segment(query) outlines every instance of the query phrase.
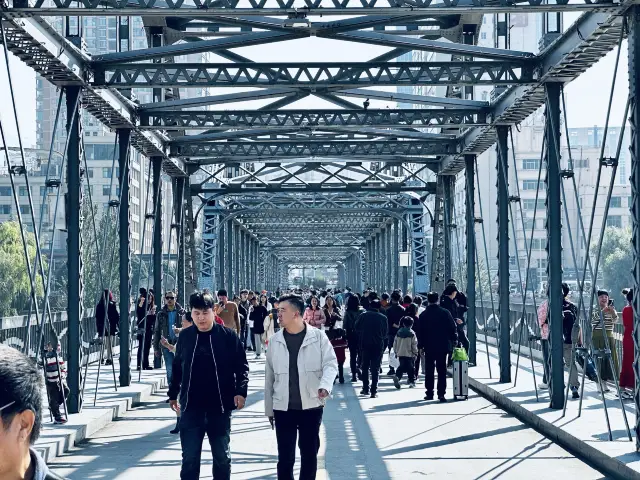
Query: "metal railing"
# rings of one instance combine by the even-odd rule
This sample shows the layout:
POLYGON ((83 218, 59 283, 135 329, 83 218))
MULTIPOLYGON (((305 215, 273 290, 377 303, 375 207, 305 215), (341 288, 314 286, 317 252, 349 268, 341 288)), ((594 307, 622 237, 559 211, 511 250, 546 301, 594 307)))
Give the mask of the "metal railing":
MULTIPOLYGON (((522 304, 512 303, 510 310, 510 336, 512 349, 517 350, 518 344, 522 345, 521 353, 525 355, 528 351, 530 336, 539 337, 541 333, 537 318, 537 313, 532 304, 526 304, 524 319, 522 319, 522 304), (521 334, 522 320, 524 320, 524 330, 521 334)), ((490 303, 485 302, 484 309, 481 304, 476 304, 476 317, 477 331, 497 340, 497 333, 499 328, 498 313, 496 303, 496 317, 494 318, 490 303)), ((618 356, 618 365, 621 366, 622 358, 622 343, 624 328, 622 323, 616 323, 613 330, 614 346, 618 356)), ((583 334, 583 341, 586 346, 591 346, 591 329, 590 322, 586 320, 580 312, 579 320, 583 334)), ((542 352, 542 347, 540 341, 531 341, 531 348, 538 352, 542 352)), ((621 322, 622 313, 618 311, 619 321, 621 322)))

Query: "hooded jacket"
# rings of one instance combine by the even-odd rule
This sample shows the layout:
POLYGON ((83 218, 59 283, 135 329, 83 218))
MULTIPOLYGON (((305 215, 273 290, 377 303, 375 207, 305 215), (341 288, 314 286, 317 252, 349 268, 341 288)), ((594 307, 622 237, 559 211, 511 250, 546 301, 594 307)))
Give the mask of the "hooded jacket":
POLYGON ((410 328, 406 327, 401 327, 398 331, 394 341, 393 349, 397 357, 409 357, 416 358, 418 355, 418 346, 417 337, 414 331, 410 328))

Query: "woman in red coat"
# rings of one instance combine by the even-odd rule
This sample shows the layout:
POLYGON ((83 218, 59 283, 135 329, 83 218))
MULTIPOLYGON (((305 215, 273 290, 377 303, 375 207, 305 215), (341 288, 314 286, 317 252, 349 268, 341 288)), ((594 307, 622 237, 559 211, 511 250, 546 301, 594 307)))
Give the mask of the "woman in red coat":
POLYGON ((622 317, 624 329, 623 338, 623 345, 622 366, 620 376, 620 388, 633 390, 635 382, 633 369, 634 353, 633 330, 634 323, 632 303, 633 297, 633 289, 626 289, 623 291, 629 304, 623 308, 622 317))
POLYGON ((325 305, 323 309, 326 320, 325 323, 326 333, 334 349, 338 364, 338 377, 339 383, 344 384, 344 377, 343 368, 346 358, 345 352, 348 345, 346 333, 342 326, 342 320, 335 301, 332 296, 326 296, 325 305))

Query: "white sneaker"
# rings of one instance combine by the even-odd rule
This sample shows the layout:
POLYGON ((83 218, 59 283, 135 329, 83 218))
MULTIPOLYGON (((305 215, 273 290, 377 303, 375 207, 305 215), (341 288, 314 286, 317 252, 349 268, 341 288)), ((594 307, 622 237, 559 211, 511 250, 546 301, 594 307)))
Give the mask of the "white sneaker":
POLYGON ((547 383, 541 382, 538 386, 539 389, 543 390, 547 390, 549 388, 547 383))

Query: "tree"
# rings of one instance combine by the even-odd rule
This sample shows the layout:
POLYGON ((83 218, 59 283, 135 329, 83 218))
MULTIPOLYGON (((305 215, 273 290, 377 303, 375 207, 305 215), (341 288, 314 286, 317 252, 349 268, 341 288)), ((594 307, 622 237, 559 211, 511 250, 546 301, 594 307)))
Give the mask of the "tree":
MULTIPOLYGON (((631 271, 633 266, 633 259, 631 239, 631 230, 628 228, 624 229, 608 227, 605 232, 601 249, 600 270, 602 274, 603 283, 602 287, 607 289, 619 308, 626 304, 621 293, 622 289, 633 285, 633 280, 631 271)), ((591 247, 594 254, 597 252, 597 243, 591 247)))
MULTIPOLYGON (((0 224, 0 298, 5 299, 0 304, 0 317, 14 315, 22 312, 28 308, 31 289, 27 265, 25 258, 19 223, 15 221, 9 221, 0 224)), ((28 254, 32 270, 35 263, 36 255, 36 243, 34 234, 25 231, 28 254)), ((42 278, 38 273, 34 280, 38 301, 42 300, 44 292, 42 278)), ((46 257, 43 261, 45 272, 47 267, 46 257)))

